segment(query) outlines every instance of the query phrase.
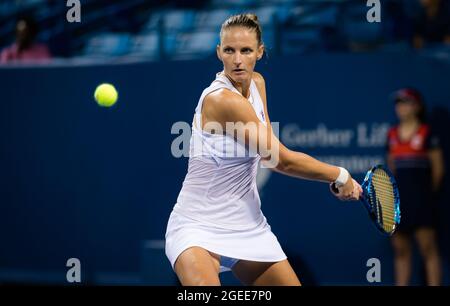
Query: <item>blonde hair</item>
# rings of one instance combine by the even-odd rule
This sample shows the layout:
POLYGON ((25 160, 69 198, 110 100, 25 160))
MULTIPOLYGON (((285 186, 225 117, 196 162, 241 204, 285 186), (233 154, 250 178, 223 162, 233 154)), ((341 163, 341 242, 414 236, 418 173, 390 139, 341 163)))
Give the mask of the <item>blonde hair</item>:
POLYGON ((232 27, 239 26, 247 28, 256 32, 257 37, 258 45, 263 45, 262 36, 262 29, 259 23, 257 15, 249 13, 245 14, 240 14, 231 16, 222 24, 220 34, 221 39, 225 30, 232 27))

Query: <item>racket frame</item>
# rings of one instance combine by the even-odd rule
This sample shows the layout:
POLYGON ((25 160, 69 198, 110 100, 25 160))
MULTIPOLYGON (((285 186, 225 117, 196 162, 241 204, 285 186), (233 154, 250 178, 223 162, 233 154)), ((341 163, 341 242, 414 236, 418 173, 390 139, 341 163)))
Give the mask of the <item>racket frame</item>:
POLYGON ((382 233, 388 236, 390 236, 394 233, 400 222, 401 217, 400 208, 400 198, 399 193, 398 186, 394 177, 391 172, 387 168, 380 164, 373 167, 367 172, 363 182, 361 185, 363 192, 361 200, 368 211, 371 218, 377 229, 382 233), (376 196, 376 192, 374 189, 372 192, 373 184, 371 184, 374 173, 376 169, 381 169, 386 172, 390 179, 393 188, 394 198, 394 227, 390 232, 386 232, 378 221, 376 215, 375 210, 376 208, 371 205, 370 197, 371 195, 375 198, 373 200, 375 203, 376 196))

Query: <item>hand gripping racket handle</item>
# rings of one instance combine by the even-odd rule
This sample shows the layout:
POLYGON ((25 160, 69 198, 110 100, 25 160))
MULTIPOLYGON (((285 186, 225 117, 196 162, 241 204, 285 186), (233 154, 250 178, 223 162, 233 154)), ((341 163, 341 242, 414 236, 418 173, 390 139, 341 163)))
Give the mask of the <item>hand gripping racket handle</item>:
POLYGON ((338 194, 336 193, 340 193, 339 192, 338 188, 337 188, 335 183, 333 183, 335 182, 331 183, 331 189, 334 193, 338 194))
MULTIPOLYGON (((363 202, 366 206, 367 207, 369 207, 365 200, 366 200, 366 195, 367 191, 364 182, 361 186, 363 191, 360 196, 359 200, 363 202)), ((333 182, 330 187, 333 192, 337 194, 339 192, 338 188, 337 188, 335 183, 333 182)))

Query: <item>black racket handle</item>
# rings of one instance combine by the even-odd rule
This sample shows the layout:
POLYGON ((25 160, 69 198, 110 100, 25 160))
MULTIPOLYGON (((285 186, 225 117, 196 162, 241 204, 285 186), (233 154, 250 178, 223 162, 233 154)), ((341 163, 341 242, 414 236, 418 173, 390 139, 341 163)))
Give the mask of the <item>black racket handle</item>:
MULTIPOLYGON (((336 183, 331 183, 331 185, 330 186, 332 191, 337 194, 338 192, 339 194, 339 191, 335 184, 336 183)), ((365 192, 361 193, 359 200, 364 200, 364 193, 365 192)))
POLYGON ((339 191, 334 182, 333 184, 332 182, 331 187, 332 191, 335 193, 339 193, 339 191))

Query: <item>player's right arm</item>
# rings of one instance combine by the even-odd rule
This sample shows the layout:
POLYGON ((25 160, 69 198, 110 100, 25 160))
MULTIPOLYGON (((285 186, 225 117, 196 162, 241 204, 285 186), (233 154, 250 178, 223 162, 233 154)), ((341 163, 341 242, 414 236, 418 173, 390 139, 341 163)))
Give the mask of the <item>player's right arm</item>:
MULTIPOLYGON (((248 100, 237 94, 227 89, 220 89, 208 95, 204 100, 202 112, 202 128, 209 133, 208 126, 213 126, 218 123, 226 133, 234 137, 240 142, 246 145, 256 149, 263 159, 270 160, 276 171, 291 176, 310 180, 321 181, 329 183, 336 181, 339 175, 340 171, 338 167, 322 162, 306 154, 290 150, 283 145, 271 131, 270 129, 260 122, 248 100), (232 123, 237 130, 230 131, 226 129, 227 123, 232 123), (244 137, 236 137, 236 135, 241 135, 244 137), (251 129, 256 126, 256 130, 251 129)), ((345 184, 341 187, 338 197, 341 199, 352 200, 357 200, 362 190, 358 184, 350 176, 345 184)))

